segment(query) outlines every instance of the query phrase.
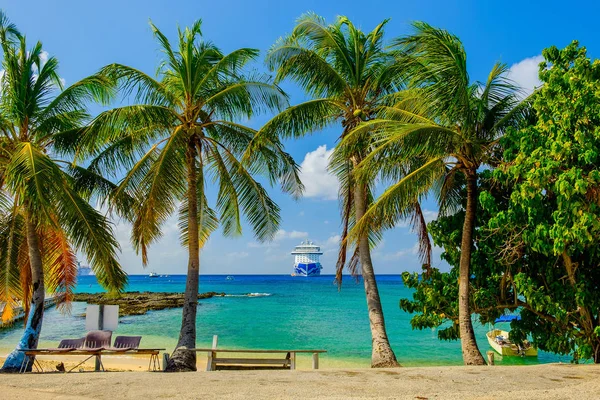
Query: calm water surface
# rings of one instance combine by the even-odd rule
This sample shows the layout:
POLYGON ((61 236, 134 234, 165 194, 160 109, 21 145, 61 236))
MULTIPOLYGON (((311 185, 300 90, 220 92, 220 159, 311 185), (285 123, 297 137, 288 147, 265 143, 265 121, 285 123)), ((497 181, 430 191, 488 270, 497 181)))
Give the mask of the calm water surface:
MULTIPOLYGON (((232 281, 223 276, 200 276, 200 292, 225 292, 228 296, 201 300, 198 309, 197 328, 198 347, 210 346, 214 334, 219 335, 219 346, 243 348, 321 348, 329 351, 323 360, 324 366, 361 365, 368 366, 370 357, 370 333, 363 286, 346 277, 341 292, 333 283, 333 275, 307 278, 284 275, 236 275, 232 281)), ((399 310, 399 298, 410 297, 411 290, 404 287, 400 275, 386 275, 377 277, 381 296, 389 338, 400 362, 405 366, 428 365, 461 365, 460 343, 439 341, 435 330, 413 331, 409 322, 411 315, 399 310)), ((121 318, 116 334, 143 335, 142 347, 165 347, 171 350, 176 344, 181 321, 181 308, 150 312, 145 315, 121 318)), ((73 303, 71 315, 63 315, 55 309, 47 310, 42 331, 41 346, 53 345, 62 338, 84 336, 85 303, 73 303)), ((135 274, 129 277, 128 291, 184 292, 185 276, 177 275, 155 278, 135 274)), ((498 364, 518 364, 569 361, 569 357, 561 357, 540 351, 539 358, 501 357, 496 354, 498 364)), ((0 331, 0 354, 4 354, 18 342, 23 326, 19 322, 14 328, 0 331)), ((103 292, 93 275, 79 278, 77 292, 103 292)), ((485 336, 488 327, 477 324, 475 328, 480 349, 484 352, 490 349, 485 336)), ((498 327, 509 328, 509 324, 497 324, 498 327)))

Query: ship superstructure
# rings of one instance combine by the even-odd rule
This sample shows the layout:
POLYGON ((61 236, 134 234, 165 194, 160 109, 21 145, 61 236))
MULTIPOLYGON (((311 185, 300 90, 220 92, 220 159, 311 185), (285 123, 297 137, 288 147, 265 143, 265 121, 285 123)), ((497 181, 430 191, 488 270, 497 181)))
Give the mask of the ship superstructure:
POLYGON ((319 276, 322 268, 320 261, 320 257, 323 253, 319 246, 315 245, 312 241, 306 240, 294 248, 296 249, 290 253, 295 256, 294 269, 294 275, 299 276, 319 276))

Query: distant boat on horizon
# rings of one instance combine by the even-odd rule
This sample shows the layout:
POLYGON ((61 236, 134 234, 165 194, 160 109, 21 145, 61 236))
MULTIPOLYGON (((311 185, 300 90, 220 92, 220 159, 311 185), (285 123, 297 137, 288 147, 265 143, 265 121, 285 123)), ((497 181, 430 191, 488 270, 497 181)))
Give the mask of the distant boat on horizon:
POLYGON ((159 273, 158 275, 155 271, 153 271, 147 276, 150 278, 155 278, 159 277, 159 273))
POLYGON ((306 240, 299 245, 290 253, 295 256, 294 271, 291 276, 304 276, 302 277, 320 276, 322 267, 320 261, 320 256, 323 255, 319 246, 315 245, 312 241, 306 240))

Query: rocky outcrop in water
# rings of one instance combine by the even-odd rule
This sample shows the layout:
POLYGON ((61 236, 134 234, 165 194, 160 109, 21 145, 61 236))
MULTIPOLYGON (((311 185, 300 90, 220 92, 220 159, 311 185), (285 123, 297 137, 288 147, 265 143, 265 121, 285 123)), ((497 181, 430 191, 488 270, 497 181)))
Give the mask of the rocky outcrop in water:
MULTIPOLYGON (((117 297, 106 293, 76 293, 73 301, 80 302, 84 302, 92 304, 119 305, 119 316, 142 315, 151 310, 159 310, 171 308, 179 308, 183 307, 184 301, 184 293, 149 292, 124 292, 117 297)), ((223 297, 226 293, 209 292, 198 294, 198 299, 205 299, 215 297, 223 297)))

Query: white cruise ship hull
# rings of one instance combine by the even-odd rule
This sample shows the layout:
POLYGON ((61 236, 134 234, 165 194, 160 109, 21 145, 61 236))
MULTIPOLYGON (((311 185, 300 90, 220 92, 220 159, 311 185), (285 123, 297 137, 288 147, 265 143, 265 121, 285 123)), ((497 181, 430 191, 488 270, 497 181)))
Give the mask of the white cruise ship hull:
POLYGON ((322 267, 320 263, 297 263, 294 267, 294 272, 296 276, 303 276, 307 277, 314 276, 320 276, 320 274, 322 267))

